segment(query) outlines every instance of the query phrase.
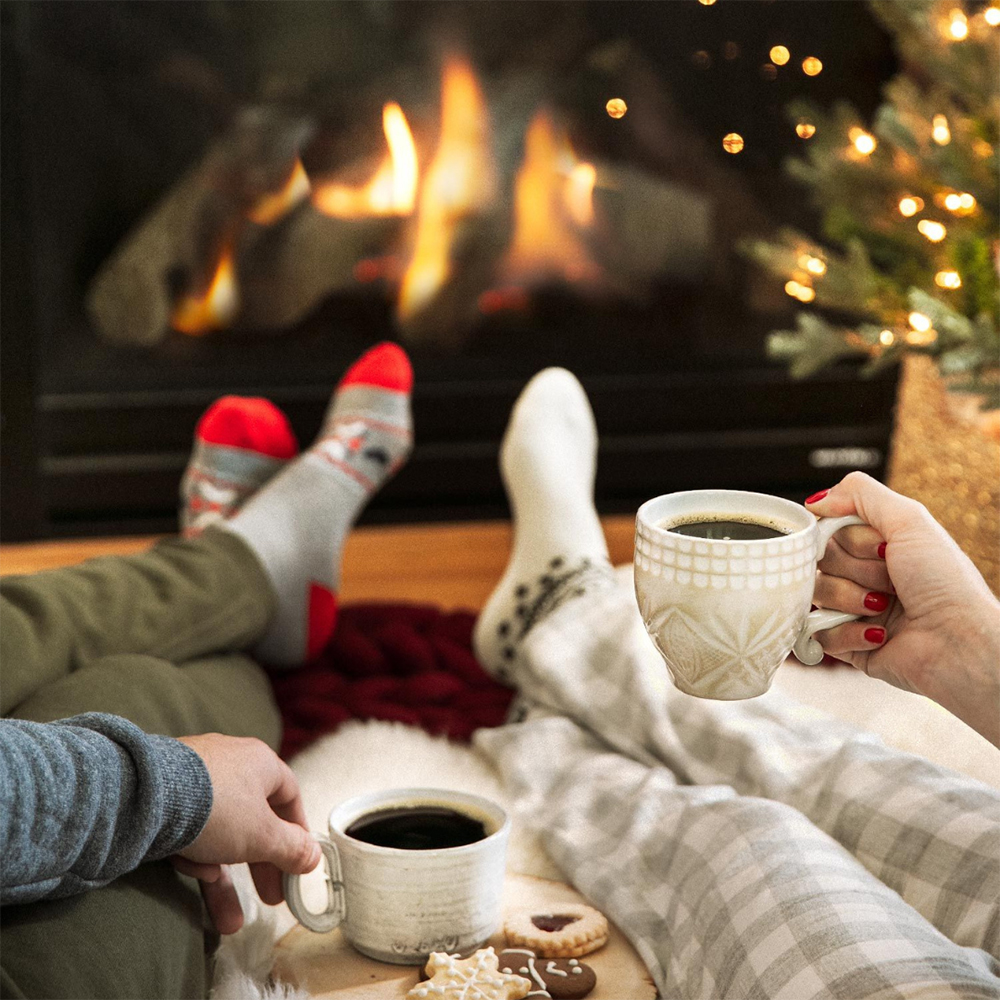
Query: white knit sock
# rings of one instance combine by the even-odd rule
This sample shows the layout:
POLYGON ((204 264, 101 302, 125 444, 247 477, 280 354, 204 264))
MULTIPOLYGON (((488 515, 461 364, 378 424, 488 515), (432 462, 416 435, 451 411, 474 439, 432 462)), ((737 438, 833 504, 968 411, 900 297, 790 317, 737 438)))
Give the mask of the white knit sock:
POLYGON ((538 621, 568 599, 592 589, 614 585, 603 531, 592 499, 596 467, 597 433, 592 412, 583 388, 571 373, 558 367, 540 372, 528 383, 515 404, 501 447, 500 468, 514 518, 514 539, 511 557, 504 574, 478 619, 473 636, 474 649, 482 665, 500 679, 509 680, 520 640, 538 621))
POLYGON ((406 461, 412 446, 410 398, 412 371, 404 351, 393 343, 384 343, 371 349, 351 367, 338 386, 317 441, 262 488, 238 512, 219 526, 241 536, 257 555, 269 577, 277 599, 277 612, 255 654, 270 665, 290 666, 314 658, 330 639, 336 619, 341 557, 347 533, 366 502, 406 461))

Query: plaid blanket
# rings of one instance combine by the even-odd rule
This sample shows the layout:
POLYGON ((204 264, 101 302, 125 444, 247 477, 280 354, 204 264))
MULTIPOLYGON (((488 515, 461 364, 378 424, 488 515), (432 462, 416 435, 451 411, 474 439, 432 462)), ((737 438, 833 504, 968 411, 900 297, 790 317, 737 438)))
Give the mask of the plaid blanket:
POLYGON ((620 583, 564 604, 527 634, 509 671, 521 691, 506 727, 479 730, 474 743, 496 763, 519 806, 519 819, 538 829, 546 848, 569 880, 616 922, 647 964, 664 998, 789 998, 999 997, 1000 989, 1000 793, 786 700, 776 692, 745 702, 712 702, 691 698, 673 689, 639 619, 630 586, 620 583))

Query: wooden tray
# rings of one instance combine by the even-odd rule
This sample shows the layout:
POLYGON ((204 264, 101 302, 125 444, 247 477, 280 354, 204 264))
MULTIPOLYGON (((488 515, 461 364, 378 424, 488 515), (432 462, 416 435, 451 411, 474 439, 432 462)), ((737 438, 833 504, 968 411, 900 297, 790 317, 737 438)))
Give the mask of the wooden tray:
MULTIPOLYGON (((418 970, 414 967, 389 965, 372 960, 356 952, 346 941, 339 930, 324 934, 317 934, 297 925, 281 939, 275 950, 274 977, 305 989, 317 1000, 401 1000, 418 981, 418 970)), ((597 984, 587 1000, 655 1000, 657 992, 645 967, 632 947, 618 929, 611 924, 608 943, 597 951, 579 959, 596 970, 597 984)), ((520 910, 546 911, 566 902, 586 902, 574 889, 565 884, 523 875, 508 875, 505 884, 503 906, 505 915, 520 910)), ((497 934, 489 942, 499 952, 505 946, 502 934, 497 934)))

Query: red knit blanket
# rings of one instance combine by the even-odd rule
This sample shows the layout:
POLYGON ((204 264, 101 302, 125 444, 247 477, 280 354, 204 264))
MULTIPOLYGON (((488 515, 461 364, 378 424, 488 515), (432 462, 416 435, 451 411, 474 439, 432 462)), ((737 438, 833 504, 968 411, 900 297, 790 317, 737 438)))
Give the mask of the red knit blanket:
POLYGON ((446 613, 431 605, 395 604, 358 604, 341 607, 336 629, 326 649, 315 662, 292 672, 271 671, 271 679, 285 725, 281 755, 287 758, 351 718, 401 721, 456 740, 468 741, 476 728, 502 724, 514 693, 485 673, 472 652, 471 637, 476 615, 465 611, 446 613))

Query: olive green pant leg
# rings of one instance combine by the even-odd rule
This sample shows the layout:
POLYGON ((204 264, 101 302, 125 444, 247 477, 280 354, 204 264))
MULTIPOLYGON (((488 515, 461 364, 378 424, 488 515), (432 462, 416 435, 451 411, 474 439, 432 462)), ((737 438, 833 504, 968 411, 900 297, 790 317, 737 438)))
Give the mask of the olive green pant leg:
MULTIPOLYGON (((200 894, 194 881, 179 875, 166 861, 144 865, 103 888, 64 899, 9 906, 0 911, 0 997, 61 998, 204 998, 211 983, 206 965, 217 940, 212 930, 206 931, 200 894)), ((108 656, 35 692, 10 714, 14 717, 44 722, 88 711, 108 712, 126 717, 148 732, 176 736, 213 731, 229 735, 258 737, 276 749, 280 741, 281 721, 266 675, 257 664, 241 653, 202 658, 180 666, 146 655, 108 656)))
POLYGON ((139 555, 93 559, 74 567, 0 579, 0 715, 6 715, 36 691, 101 658, 117 654, 149 654, 178 664, 214 653, 248 648, 261 637, 274 613, 275 598, 260 562, 242 539, 226 531, 210 529, 196 539, 170 538, 139 555))

